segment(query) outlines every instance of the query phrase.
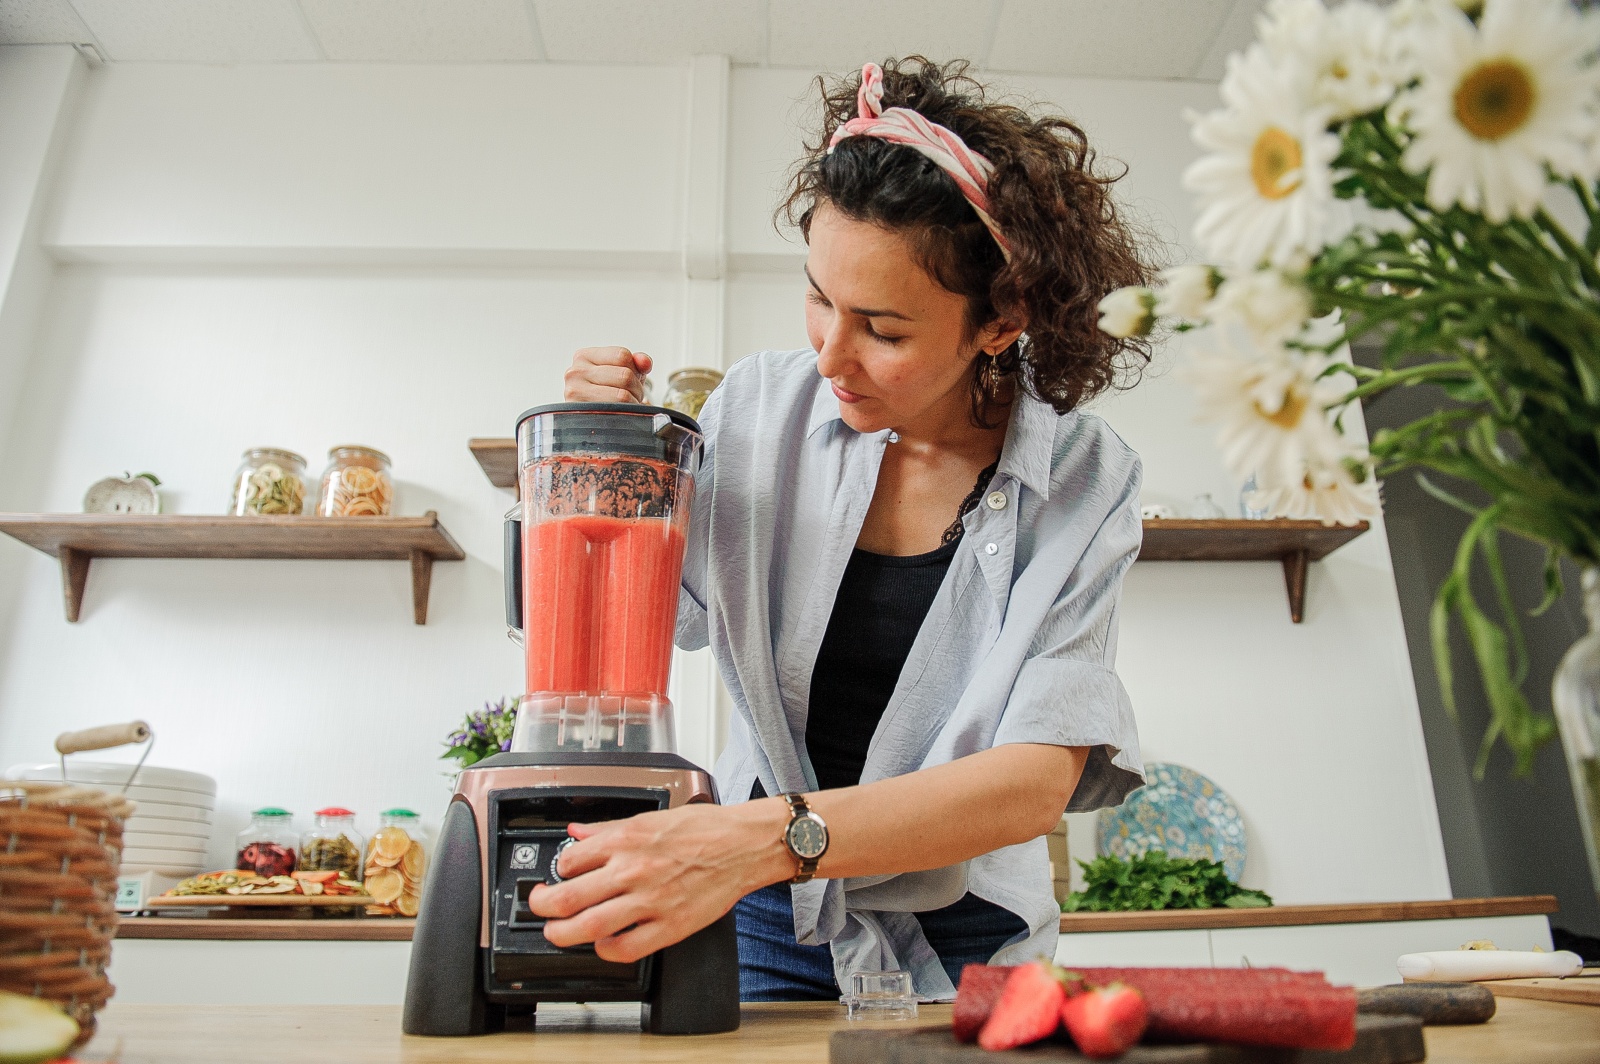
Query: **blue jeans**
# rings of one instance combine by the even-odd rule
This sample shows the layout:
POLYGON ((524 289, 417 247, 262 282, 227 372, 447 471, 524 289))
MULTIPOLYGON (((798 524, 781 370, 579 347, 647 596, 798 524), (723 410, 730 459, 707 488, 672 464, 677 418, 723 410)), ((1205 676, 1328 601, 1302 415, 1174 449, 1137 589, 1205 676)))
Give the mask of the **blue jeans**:
MULTIPOLYGON (((775 884, 740 899, 735 908, 742 1001, 836 1000, 842 995, 835 979, 831 949, 826 945, 800 945, 795 939, 791 894, 787 884, 775 884)), ((934 949, 953 984, 959 984, 961 969, 968 963, 987 963, 1000 948, 1028 929, 1021 917, 969 893, 951 906, 916 915, 930 946, 934 949)))

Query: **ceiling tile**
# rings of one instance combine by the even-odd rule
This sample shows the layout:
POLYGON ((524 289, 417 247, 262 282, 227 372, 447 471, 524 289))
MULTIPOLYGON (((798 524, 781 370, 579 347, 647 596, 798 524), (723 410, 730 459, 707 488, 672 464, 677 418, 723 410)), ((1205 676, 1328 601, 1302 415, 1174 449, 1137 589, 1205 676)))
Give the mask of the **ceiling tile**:
POLYGON ((74 6, 102 45, 108 59, 119 61, 234 63, 263 63, 315 60, 322 58, 292 0, 74 0, 74 6))
POLYGON ((533 0, 546 55, 551 61, 597 63, 676 63, 696 54, 725 54, 738 63, 762 63, 765 59, 766 22, 764 0, 533 0))
POLYGON ((541 59, 524 0, 300 0, 300 4, 328 59, 343 62, 523 62, 541 59))
POLYGON ((1234 6, 1201 62, 1194 71, 1193 77, 1200 80, 1219 81, 1225 72, 1227 56, 1233 52, 1242 50, 1256 38, 1256 19, 1265 5, 1265 0, 1235 0, 1234 6))
POLYGON ((0 44, 43 44, 84 43, 93 41, 89 31, 67 0, 3 0, 0 4, 0 44))
POLYGON ((1151 78, 1190 78, 1235 2, 1232 0, 1037 0, 1005 0, 987 66, 992 69, 1084 77, 1151 78))
POLYGON ((770 32, 769 60, 772 65, 848 71, 867 61, 880 61, 888 57, 921 54, 936 60, 970 59, 981 64, 989 47, 998 0, 874 0, 771 0, 769 8, 770 32))

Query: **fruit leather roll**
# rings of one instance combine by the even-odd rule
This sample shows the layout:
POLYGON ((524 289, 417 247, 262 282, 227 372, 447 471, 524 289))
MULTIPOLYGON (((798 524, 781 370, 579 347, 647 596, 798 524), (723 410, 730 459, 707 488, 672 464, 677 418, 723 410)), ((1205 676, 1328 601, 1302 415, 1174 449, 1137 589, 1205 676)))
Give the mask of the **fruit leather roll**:
POLYGON ((1321 973, 1295 972, 1285 969, 1177 968, 1073 968, 1090 986, 1122 982, 1141 991, 1149 1008, 1148 1038, 1164 1041, 1211 1041, 1280 1048, 1344 1050, 1355 1045, 1357 998, 1354 988, 1330 986, 1321 973))

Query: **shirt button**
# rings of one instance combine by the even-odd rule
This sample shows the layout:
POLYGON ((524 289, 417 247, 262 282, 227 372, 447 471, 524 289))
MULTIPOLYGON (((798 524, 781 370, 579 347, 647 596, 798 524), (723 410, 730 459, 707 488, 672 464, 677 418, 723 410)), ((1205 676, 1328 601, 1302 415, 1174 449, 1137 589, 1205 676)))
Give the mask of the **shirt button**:
POLYGON ((1002 510, 1006 507, 1008 500, 1007 495, 1002 491, 996 491, 990 493, 987 497, 986 502, 989 508, 996 511, 1002 510))
POLYGON ((998 548, 997 544, 990 542, 984 548, 985 553, 991 556, 997 554, 999 548, 998 548))

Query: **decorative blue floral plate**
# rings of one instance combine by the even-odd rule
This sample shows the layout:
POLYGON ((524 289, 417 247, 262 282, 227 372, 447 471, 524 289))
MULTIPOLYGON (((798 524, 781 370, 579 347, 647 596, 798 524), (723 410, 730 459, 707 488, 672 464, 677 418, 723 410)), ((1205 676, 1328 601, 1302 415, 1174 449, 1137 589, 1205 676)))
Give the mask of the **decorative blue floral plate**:
POLYGON ((1208 777, 1182 765, 1153 761, 1145 766, 1146 785, 1132 792, 1119 807, 1100 810, 1098 822, 1098 853, 1130 859, 1159 848, 1172 857, 1221 861, 1229 878, 1238 883, 1247 858, 1243 820, 1230 797, 1208 777))

